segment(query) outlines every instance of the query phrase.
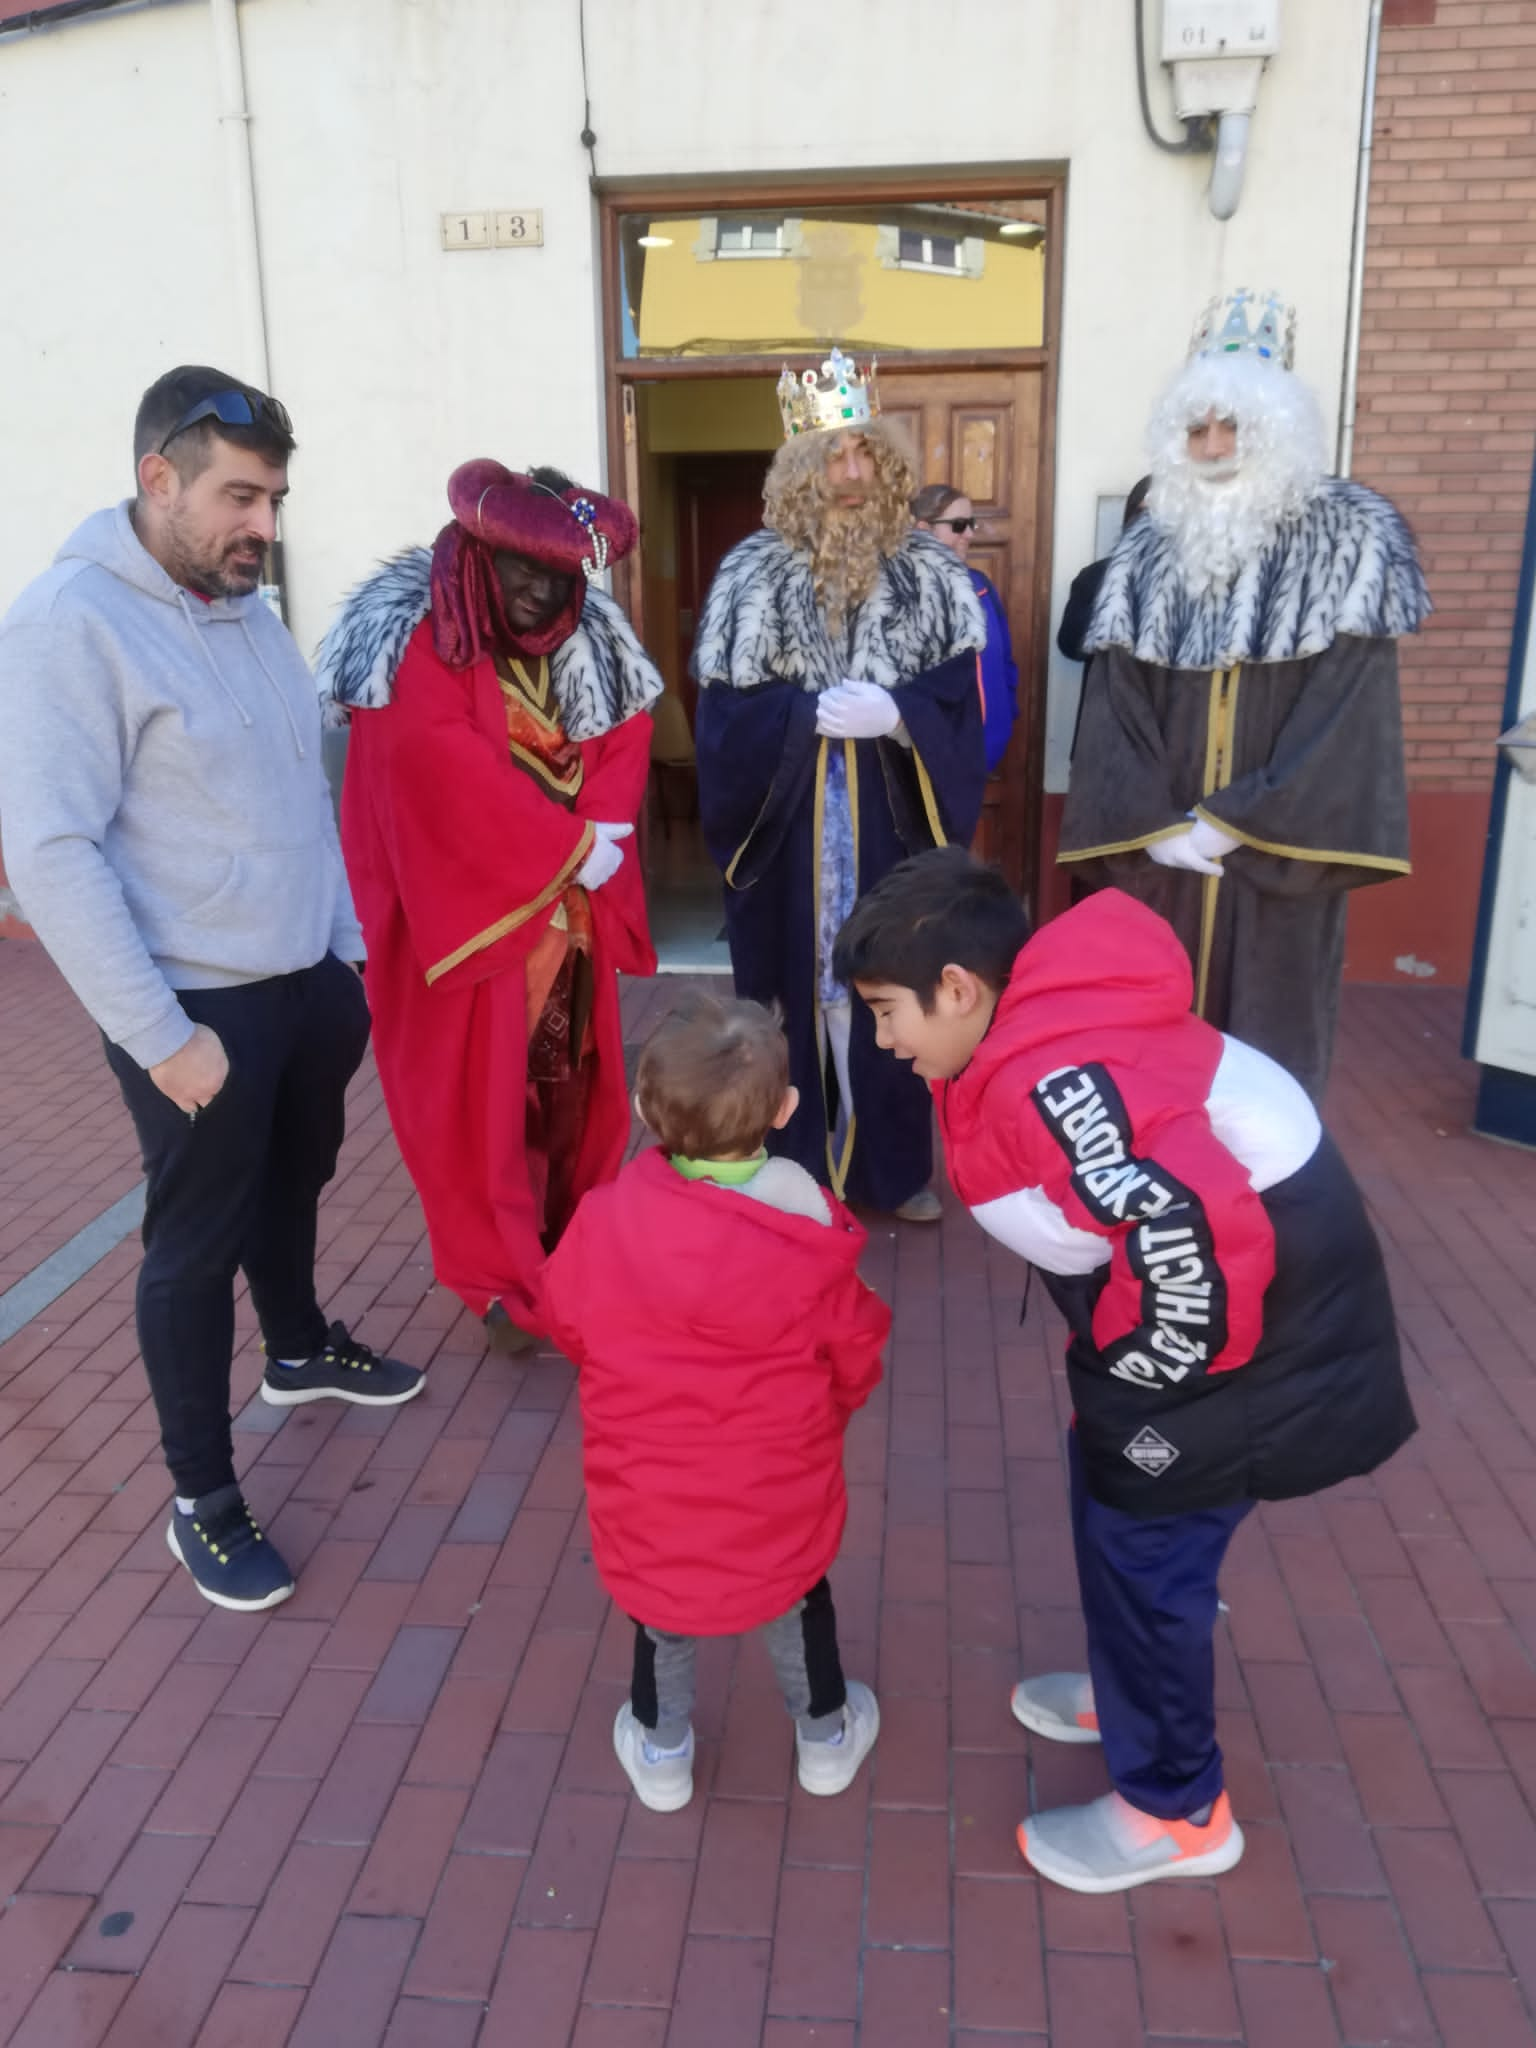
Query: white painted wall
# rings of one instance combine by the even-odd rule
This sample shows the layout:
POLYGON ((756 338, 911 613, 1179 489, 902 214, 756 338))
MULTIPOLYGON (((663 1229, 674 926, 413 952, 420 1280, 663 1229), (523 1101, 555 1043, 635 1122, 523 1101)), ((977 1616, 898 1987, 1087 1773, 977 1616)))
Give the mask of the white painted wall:
MULTIPOLYGON (((1055 614, 1093 545, 1095 500, 1139 474, 1142 423, 1207 297, 1236 284, 1276 285, 1301 306, 1300 365, 1333 415, 1341 371, 1367 0, 1287 0, 1284 47, 1262 89, 1243 207, 1223 226, 1205 208, 1207 161, 1163 157, 1144 138, 1136 103, 1129 0, 1011 0, 968 16, 918 0, 585 0, 591 103, 599 176, 700 178, 895 166, 1068 165, 1068 216, 1054 554, 1055 614)), ((242 0, 273 387, 293 412, 301 442, 286 533, 293 618, 301 643, 313 645, 340 593, 380 554, 437 530, 448 469, 474 453, 555 462, 592 478, 603 471, 596 231, 584 150, 577 0, 242 0), (544 209, 544 248, 448 256, 437 245, 442 210, 517 205, 544 209)), ((0 212, 0 605, 39 570, 80 515, 129 488, 131 415, 142 387, 175 360, 240 363, 208 13, 199 0, 177 0, 0 39, 0 192, 26 195, 0 212)), ((1053 667, 1048 786, 1061 787, 1078 671, 1053 667)), ((1171 131, 1167 86, 1154 68, 1154 98, 1171 131)))

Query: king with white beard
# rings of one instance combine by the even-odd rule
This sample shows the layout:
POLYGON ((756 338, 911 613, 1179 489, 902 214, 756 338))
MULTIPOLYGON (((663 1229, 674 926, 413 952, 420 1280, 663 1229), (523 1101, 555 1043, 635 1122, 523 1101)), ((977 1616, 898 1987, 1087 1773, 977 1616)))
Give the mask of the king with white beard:
POLYGON ((1086 642, 1091 658, 1058 859, 1075 864, 1092 886, 1121 886, 1172 921, 1190 954, 1198 1013, 1271 1054, 1320 1098, 1328 1071, 1342 969, 1347 891, 1408 872, 1407 806, 1395 638, 1420 626, 1431 609, 1412 536, 1396 508, 1364 486, 1327 477, 1324 430, 1314 395, 1293 374, 1295 318, 1277 300, 1239 292, 1206 313, 1185 366, 1159 401, 1147 435, 1153 480, 1146 517, 1125 531, 1107 568, 1086 642))

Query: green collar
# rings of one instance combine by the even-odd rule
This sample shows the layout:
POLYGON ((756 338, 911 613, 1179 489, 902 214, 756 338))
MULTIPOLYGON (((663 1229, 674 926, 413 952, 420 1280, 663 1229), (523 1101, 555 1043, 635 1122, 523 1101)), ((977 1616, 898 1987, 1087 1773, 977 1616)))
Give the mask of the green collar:
POLYGON ((691 1180, 711 1180, 726 1186, 741 1185, 751 1180, 766 1162, 768 1155, 765 1147, 751 1158, 740 1160, 692 1160, 679 1155, 670 1155, 670 1164, 685 1178, 691 1180))

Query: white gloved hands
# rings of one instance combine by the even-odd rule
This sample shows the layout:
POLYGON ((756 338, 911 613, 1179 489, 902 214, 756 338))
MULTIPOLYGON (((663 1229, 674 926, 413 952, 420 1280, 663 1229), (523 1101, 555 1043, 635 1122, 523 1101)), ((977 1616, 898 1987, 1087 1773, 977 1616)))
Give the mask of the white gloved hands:
POLYGON ((630 824, 593 821, 594 841, 591 851, 576 874, 577 883, 589 891, 597 890, 617 873, 623 862, 622 841, 632 835, 634 827, 630 824))
POLYGON ((1153 842, 1146 849, 1150 858, 1159 865, 1187 870, 1218 877, 1224 872, 1220 864, 1222 856, 1240 843, 1237 838, 1197 816, 1188 831, 1153 842))
POLYGON ((894 733, 902 720, 892 692, 878 685, 846 678, 821 694, 818 700, 816 726, 818 734, 829 737, 859 739, 886 737, 894 733))

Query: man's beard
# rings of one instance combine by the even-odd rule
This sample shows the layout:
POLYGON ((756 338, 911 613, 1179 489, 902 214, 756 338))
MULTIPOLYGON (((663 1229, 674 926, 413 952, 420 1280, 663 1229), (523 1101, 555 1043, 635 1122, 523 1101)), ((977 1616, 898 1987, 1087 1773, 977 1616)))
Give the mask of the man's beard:
POLYGON ((1302 513, 1326 474, 1327 452, 1322 419, 1312 392, 1290 373, 1247 356, 1194 357, 1174 379, 1153 411, 1147 444, 1153 482, 1147 502, 1151 523, 1168 537, 1187 588, 1196 598, 1222 591, 1274 541, 1284 523, 1302 513), (1187 450, 1190 429, 1211 418, 1233 420, 1238 428, 1235 460, 1207 465, 1196 464, 1187 450))
POLYGON ((247 535, 214 544, 200 537, 174 508, 166 515, 165 534, 169 560, 167 567, 175 580, 211 599, 227 599, 248 596, 261 582, 263 549, 255 537, 247 535), (253 551, 254 562, 236 559, 253 551))
POLYGON ((1199 596, 1225 589, 1245 565, 1254 560, 1271 544, 1288 514, 1296 508, 1293 480, 1248 463, 1201 465, 1186 456, 1155 476, 1147 505, 1154 524, 1169 536, 1184 580, 1191 593, 1199 596))
POLYGON ((880 544, 881 517, 873 494, 860 507, 827 506, 813 549, 813 576, 816 593, 831 626, 837 627, 874 592, 883 562, 880 544))

